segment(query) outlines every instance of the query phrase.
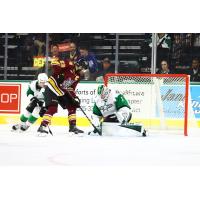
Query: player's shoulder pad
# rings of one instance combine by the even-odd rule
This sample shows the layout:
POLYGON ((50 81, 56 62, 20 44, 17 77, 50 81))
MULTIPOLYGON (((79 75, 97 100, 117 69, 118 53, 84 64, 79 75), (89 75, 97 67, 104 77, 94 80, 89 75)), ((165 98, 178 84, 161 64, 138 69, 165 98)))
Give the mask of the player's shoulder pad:
POLYGON ((116 96, 116 104, 117 110, 121 108, 121 107, 125 107, 124 106, 129 108, 130 110, 130 106, 128 102, 125 97, 121 94, 118 94, 117 98, 116 96))

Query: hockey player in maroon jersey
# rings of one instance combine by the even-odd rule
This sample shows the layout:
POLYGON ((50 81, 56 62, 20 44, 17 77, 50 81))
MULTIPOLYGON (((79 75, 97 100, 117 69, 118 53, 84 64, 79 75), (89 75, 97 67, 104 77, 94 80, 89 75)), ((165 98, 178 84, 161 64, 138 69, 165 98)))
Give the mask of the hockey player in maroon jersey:
POLYGON ((48 126, 51 122, 51 119, 56 112, 57 114, 58 104, 64 109, 68 110, 69 132, 72 132, 76 134, 81 133, 83 133, 83 131, 77 128, 76 125, 76 109, 80 106, 80 102, 78 98, 75 93, 75 89, 77 85, 80 80, 80 76, 84 74, 84 69, 77 63, 76 65, 72 62, 68 60, 64 61, 63 60, 55 59, 56 60, 52 60, 51 65, 53 72, 52 76, 49 78, 47 86, 48 86, 45 90, 45 103, 47 108, 47 112, 44 114, 43 119, 39 128, 38 131, 40 134, 38 135, 43 135, 48 133, 48 126))

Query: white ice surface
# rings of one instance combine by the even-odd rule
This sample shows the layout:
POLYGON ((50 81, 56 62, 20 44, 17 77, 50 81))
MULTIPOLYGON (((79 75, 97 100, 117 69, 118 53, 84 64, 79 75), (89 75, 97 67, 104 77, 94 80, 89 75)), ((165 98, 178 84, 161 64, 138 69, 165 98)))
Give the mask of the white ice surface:
POLYGON ((81 137, 75 136, 69 136, 67 132, 68 127, 52 127, 52 130, 55 136, 41 137, 37 137, 36 131, 38 127, 34 125, 27 133, 11 132, 9 126, 0 125, 0 166, 11 165, 34 165, 38 166, 47 165, 64 165, 68 166, 81 165, 88 165, 92 166, 97 165, 156 165, 200 165, 200 133, 195 133, 187 137, 175 134, 164 134, 152 133, 147 137, 138 137, 133 135, 132 137, 86 136, 81 137))

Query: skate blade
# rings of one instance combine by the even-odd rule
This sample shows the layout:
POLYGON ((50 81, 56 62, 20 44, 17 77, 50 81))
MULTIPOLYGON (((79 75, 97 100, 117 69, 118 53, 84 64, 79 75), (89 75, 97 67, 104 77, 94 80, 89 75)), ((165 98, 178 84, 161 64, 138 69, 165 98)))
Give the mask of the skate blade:
POLYGON ((46 133, 38 133, 37 136, 40 137, 47 137, 49 135, 46 133))
POLYGON ((15 130, 11 129, 12 134, 13 133, 17 133, 21 134, 25 132, 26 131, 23 131, 19 129, 15 130))
POLYGON ((79 133, 77 134, 73 132, 68 132, 68 135, 71 137, 82 137, 86 134, 82 133, 79 133))
POLYGON ((149 134, 147 130, 145 129, 144 129, 140 136, 143 137, 147 137, 149 134))
POLYGON ((15 129, 11 129, 11 133, 12 132, 16 133, 19 132, 19 129, 13 130, 15 129))

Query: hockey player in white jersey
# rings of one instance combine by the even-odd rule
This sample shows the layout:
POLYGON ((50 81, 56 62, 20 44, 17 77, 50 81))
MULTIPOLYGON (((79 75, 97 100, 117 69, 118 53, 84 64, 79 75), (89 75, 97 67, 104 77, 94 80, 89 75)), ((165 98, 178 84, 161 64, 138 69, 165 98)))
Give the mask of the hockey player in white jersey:
POLYGON ((17 124, 12 126, 13 131, 14 130, 18 130, 19 129, 23 131, 25 131, 41 116, 45 113, 44 100, 44 94, 43 96, 45 86, 48 80, 48 78, 46 74, 44 73, 40 73, 38 76, 37 80, 32 81, 28 87, 27 94, 28 99, 29 97, 29 103, 26 109, 20 117, 20 122, 17 124))
MULTIPOLYGON (((132 117, 131 109, 128 103, 128 102, 122 94, 118 94, 113 90, 103 85, 100 85, 97 90, 97 94, 93 108, 93 113, 92 117, 93 123, 99 130, 103 132, 102 135, 107 133, 110 132, 120 131, 120 129, 123 131, 135 132, 142 133, 139 135, 146 136, 146 132, 141 125, 137 125, 135 124, 129 123, 132 117)), ((89 132, 89 134, 93 133, 91 134, 98 132, 95 130, 91 132, 89 132)))

